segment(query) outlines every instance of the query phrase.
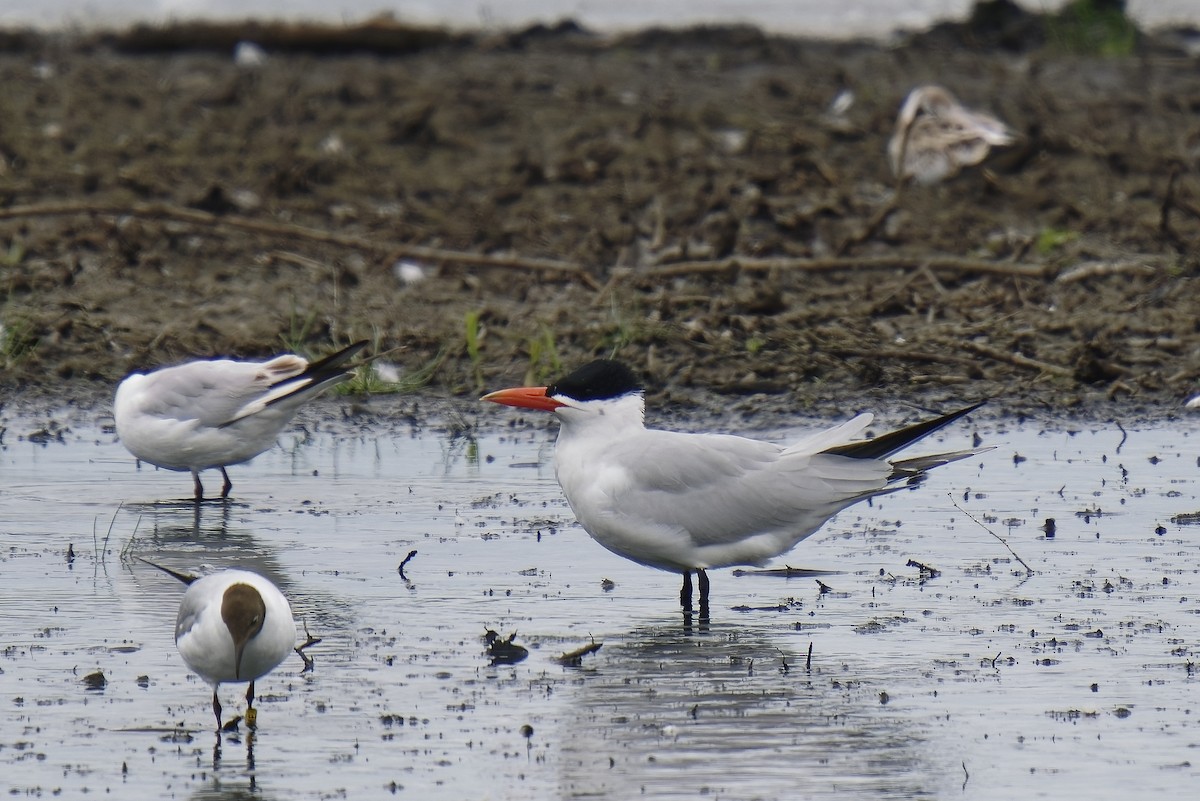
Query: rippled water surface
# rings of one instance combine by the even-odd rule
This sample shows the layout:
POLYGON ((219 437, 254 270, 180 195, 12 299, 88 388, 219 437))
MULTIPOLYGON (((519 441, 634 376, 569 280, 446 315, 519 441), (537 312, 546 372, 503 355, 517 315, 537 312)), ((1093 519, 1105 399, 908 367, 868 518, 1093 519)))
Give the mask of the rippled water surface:
MULTIPOLYGON (((414 799, 1193 798, 1200 783, 1200 691, 1194 667, 1200 647, 1200 538, 1196 434, 1190 421, 1147 431, 1099 426, 1069 432, 1009 424, 957 425, 934 446, 966 447, 975 431, 997 450, 937 471, 922 487, 848 510, 776 564, 832 571, 792 578, 714 571, 712 620, 684 620, 677 608, 678 577, 626 563, 592 542, 574 523, 549 467, 554 431, 508 432, 467 439, 432 430, 354 436, 295 433, 249 465, 231 469, 235 497, 194 507, 188 475, 140 468, 101 425, 55 429, 47 419, 6 419, 0 456, 0 670, 0 788, 10 797, 157 799, 409 797, 414 799), (263 571, 279 584, 319 643, 311 673, 297 656, 258 682, 259 730, 216 738, 207 686, 188 673, 172 642, 182 586, 131 557, 135 555, 188 571, 239 566, 263 571), (481 636, 490 628, 530 649, 525 662, 491 667, 481 636), (604 645, 575 668, 559 665, 558 656, 594 641, 604 645), (107 683, 91 690, 84 679, 98 670, 107 683)), ((228 716, 245 706, 240 685, 221 688, 228 716)))

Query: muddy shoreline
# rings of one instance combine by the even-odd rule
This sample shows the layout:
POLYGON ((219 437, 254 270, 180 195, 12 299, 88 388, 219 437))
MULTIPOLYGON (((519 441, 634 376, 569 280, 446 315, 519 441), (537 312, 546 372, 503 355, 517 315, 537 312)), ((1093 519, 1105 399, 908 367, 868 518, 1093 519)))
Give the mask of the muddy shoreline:
POLYGON ((1088 56, 997 28, 987 37, 968 22, 886 45, 781 39, 750 28, 656 31, 605 39, 569 24, 504 35, 410 37, 407 50, 268 46, 265 63, 238 66, 228 45, 132 47, 132 33, 81 38, 13 34, 0 39, 0 82, 6 114, 0 125, 0 398, 8 411, 72 408, 102 413, 119 378, 131 371, 206 355, 266 356, 292 347, 314 354, 359 338, 370 338, 403 375, 429 374, 415 394, 328 402, 321 409, 363 408, 386 419, 418 408, 445 419, 471 414, 480 391, 518 382, 548 380, 591 357, 616 354, 645 375, 659 419, 717 415, 762 425, 795 415, 833 416, 860 409, 939 409, 990 396, 994 414, 1135 420, 1178 414, 1200 378, 1196 242, 1200 241, 1200 185, 1196 173, 1200 71, 1179 34, 1141 35, 1131 56, 1088 56), (942 185, 896 190, 883 153, 900 103, 911 87, 936 81, 1019 131, 1020 143, 942 185), (833 98, 849 90, 854 101, 843 114, 830 111, 833 98))

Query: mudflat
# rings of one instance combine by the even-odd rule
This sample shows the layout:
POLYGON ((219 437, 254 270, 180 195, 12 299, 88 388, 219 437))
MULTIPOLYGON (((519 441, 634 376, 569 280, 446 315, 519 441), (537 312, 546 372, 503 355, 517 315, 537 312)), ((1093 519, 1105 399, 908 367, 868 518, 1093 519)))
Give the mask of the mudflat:
POLYGON ((203 26, 71 36, 11 32, 0 39, 0 397, 10 402, 103 401, 127 372, 201 356, 264 357, 293 348, 312 356, 364 337, 429 399, 465 399, 513 382, 549 380, 592 357, 616 355, 648 378, 653 403, 693 411, 840 411, 898 400, 934 407, 991 396, 1012 414, 1047 411, 1105 417, 1114 406, 1154 416, 1180 409, 1200 377, 1200 303, 1196 292, 1200 212, 1200 70, 1182 35, 1141 36, 1126 56, 1080 55, 1045 37, 1013 35, 1028 19, 1007 28, 960 24, 885 43, 805 41, 742 27, 601 37, 570 24, 502 34, 428 32, 380 21, 349 34, 291 26, 203 26), (897 186, 884 154, 900 105, 912 87, 943 84, 968 106, 995 114, 1019 134, 1018 142, 941 184, 897 186), (266 56, 233 58, 238 37, 258 41, 266 56))

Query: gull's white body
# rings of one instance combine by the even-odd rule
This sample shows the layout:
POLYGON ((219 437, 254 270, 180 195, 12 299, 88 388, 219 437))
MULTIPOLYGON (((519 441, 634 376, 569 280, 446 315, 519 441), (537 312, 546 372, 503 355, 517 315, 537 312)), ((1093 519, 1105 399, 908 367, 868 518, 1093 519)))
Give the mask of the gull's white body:
MULTIPOLYGON (((117 388, 114 405, 115 428, 123 445, 138 459, 172 471, 190 471, 195 478, 197 499, 201 494, 198 473, 246 462, 272 447, 299 408, 329 386, 350 377, 339 365, 367 343, 358 343, 314 364, 297 355, 286 354, 262 363, 225 360, 195 361, 142 374, 131 374, 117 388)), ((227 474, 224 494, 230 489, 227 474)))
POLYGON ((985 158, 993 146, 1006 146, 1015 142, 1015 136, 1005 124, 992 115, 967 109, 945 88, 930 85, 916 88, 907 97, 898 116, 894 132, 888 144, 888 155, 893 174, 901 178, 910 177, 923 184, 932 184, 954 175, 963 167, 977 164, 985 158))
POLYGON ((295 623, 288 601, 271 581, 256 573, 240 570, 226 570, 199 578, 189 585, 180 605, 176 626, 176 641, 178 649, 188 667, 216 690, 218 683, 249 682, 262 677, 279 665, 294 649, 297 635, 295 623), (248 641, 243 651, 240 671, 235 669, 235 647, 233 638, 221 615, 222 601, 226 590, 238 583, 249 585, 258 591, 266 606, 262 629, 248 641))
POLYGON ((561 422, 554 460, 557 478, 579 522, 597 542, 619 555, 648 566, 676 572, 739 565, 759 565, 791 549, 840 510, 867 497, 901 488, 888 482, 895 469, 888 460, 852 458, 820 452, 850 442, 869 425, 873 417, 866 413, 786 447, 731 435, 678 433, 644 428, 641 395, 588 403, 586 408, 561 407, 555 411, 561 422))
POLYGON ((264 364, 225 360, 193 362, 145 374, 132 374, 121 383, 116 394, 115 417, 120 440, 136 458, 172 471, 197 471, 246 462, 271 447, 305 398, 247 413, 246 408, 260 402, 274 381, 302 372, 307 362, 295 356, 284 356, 264 364))

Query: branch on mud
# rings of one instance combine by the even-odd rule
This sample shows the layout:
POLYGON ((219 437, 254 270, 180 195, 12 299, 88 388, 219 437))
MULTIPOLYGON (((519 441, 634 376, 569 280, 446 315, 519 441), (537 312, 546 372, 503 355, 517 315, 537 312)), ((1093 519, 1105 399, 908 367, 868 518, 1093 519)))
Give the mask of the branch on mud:
POLYGON ((164 203, 135 203, 124 205, 68 202, 18 206, 0 208, 0 220, 35 217, 94 215, 128 216, 149 219, 163 219, 213 229, 230 229, 289 239, 301 239, 390 255, 394 258, 410 258, 428 261, 469 265, 492 268, 540 271, 579 281, 592 289, 598 290, 599 286, 593 277, 577 264, 557 260, 473 253, 377 240, 289 223, 254 219, 237 215, 213 213, 164 203))
POLYGON ((946 364, 974 365, 976 360, 966 357, 952 354, 921 351, 910 351, 886 348, 872 349, 846 348, 834 347, 826 351, 832 355, 843 357, 852 357, 871 358, 883 360, 893 359, 898 360, 946 364))
POLYGON ((750 272, 791 271, 807 272, 880 270, 925 267, 931 270, 1035 278, 1045 278, 1054 274, 1055 267, 1032 264, 1009 263, 954 257, 934 257, 915 255, 897 255, 884 257, 770 258, 730 257, 720 260, 680 262, 652 268, 640 274, 641 279, 654 279, 696 274, 745 271, 750 272))
POLYGON ((1016 366, 1032 369, 1062 377, 1073 377, 1074 373, 1071 369, 1030 358, 1018 353, 1009 353, 978 343, 967 340, 961 343, 962 346, 983 356, 1016 366))

